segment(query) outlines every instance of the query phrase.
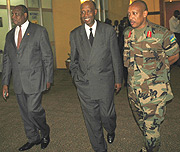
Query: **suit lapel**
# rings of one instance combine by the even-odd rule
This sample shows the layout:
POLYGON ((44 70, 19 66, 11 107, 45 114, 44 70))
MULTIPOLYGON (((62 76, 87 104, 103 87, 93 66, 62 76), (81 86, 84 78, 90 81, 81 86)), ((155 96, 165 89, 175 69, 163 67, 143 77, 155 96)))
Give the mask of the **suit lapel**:
MULTIPOLYGON (((87 35, 85 30, 85 26, 84 23, 81 27, 81 41, 84 47, 87 49, 91 49, 91 45, 87 37, 87 35)), ((91 50, 89 50, 89 51, 90 51, 91 50)))
POLYGON ((15 42, 15 38, 14 37, 15 33, 15 29, 16 28, 12 29, 10 36, 10 41, 12 44, 15 49, 16 47, 16 52, 17 50, 17 48, 15 42))
POLYGON ((84 50, 84 53, 86 57, 84 58, 87 58, 89 61, 89 57, 91 52, 91 45, 87 37, 87 35, 85 30, 85 26, 84 23, 81 27, 80 32, 80 40, 81 46, 84 48, 81 50, 84 50))
POLYGON ((85 31, 85 27, 84 23, 81 27, 80 32, 81 37, 80 35, 80 38, 81 46, 83 46, 83 50, 85 50, 85 52, 84 52, 88 58, 88 62, 89 64, 87 65, 90 65, 90 63, 93 59, 96 54, 97 54, 96 51, 98 49, 94 49, 99 45, 102 45, 101 42, 103 35, 101 28, 101 24, 98 22, 97 21, 97 26, 94 39, 93 42, 93 43, 92 47, 87 37, 86 30, 85 31))
POLYGON ((100 44, 100 40, 102 39, 103 34, 101 29, 101 25, 97 20, 97 25, 94 39, 92 47, 95 46, 96 46, 100 44))
POLYGON ((90 63, 94 58, 94 57, 97 53, 95 52, 97 51, 96 47, 103 44, 101 44, 102 37, 103 39, 103 34, 101 29, 101 25, 97 20, 97 25, 95 35, 93 42, 93 44, 91 48, 91 53, 89 59, 89 65, 90 63))

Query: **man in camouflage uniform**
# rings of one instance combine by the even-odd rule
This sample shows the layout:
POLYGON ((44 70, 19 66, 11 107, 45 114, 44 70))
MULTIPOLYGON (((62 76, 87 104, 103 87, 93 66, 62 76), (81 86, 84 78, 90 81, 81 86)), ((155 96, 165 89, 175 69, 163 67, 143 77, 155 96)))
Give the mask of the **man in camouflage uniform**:
POLYGON ((126 29, 124 33, 125 37, 124 56, 124 64, 128 69, 128 96, 130 104, 134 117, 143 133, 145 141, 145 146, 140 152, 146 151, 151 152, 159 152, 160 144, 160 125, 164 119, 165 112, 166 106, 166 102, 172 99, 173 96, 169 82, 170 80, 170 65, 174 63, 179 57, 179 49, 174 34, 163 27, 152 23, 147 20, 148 10, 146 3, 143 1, 135 1, 128 7, 128 16, 131 26, 126 29))

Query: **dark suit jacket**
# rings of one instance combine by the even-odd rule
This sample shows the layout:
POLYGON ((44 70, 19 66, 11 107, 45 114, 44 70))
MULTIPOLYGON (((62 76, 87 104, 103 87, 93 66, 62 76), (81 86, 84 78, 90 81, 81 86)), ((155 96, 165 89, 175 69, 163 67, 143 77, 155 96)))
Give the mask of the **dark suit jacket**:
POLYGON ((78 91, 81 91, 93 99, 112 98, 114 90, 114 83, 122 83, 123 78, 122 73, 123 75, 122 66, 122 58, 120 57, 120 53, 118 45, 116 33, 112 26, 104 23, 98 22, 93 43, 93 45, 91 46, 86 33, 84 24, 80 26, 75 29, 70 33, 71 51, 71 57, 70 68, 72 76, 77 87, 78 91))
POLYGON ((32 94, 44 91, 46 88, 46 83, 48 82, 52 83, 53 81, 53 57, 51 48, 48 36, 48 34, 45 28, 39 25, 30 22, 21 42, 19 50, 18 51, 16 46, 14 38, 15 28, 8 32, 6 37, 6 41, 4 51, 3 61, 2 84, 3 85, 9 85, 11 73, 12 71, 13 79, 13 84, 14 90, 16 94, 20 94, 23 91, 28 94, 32 94))

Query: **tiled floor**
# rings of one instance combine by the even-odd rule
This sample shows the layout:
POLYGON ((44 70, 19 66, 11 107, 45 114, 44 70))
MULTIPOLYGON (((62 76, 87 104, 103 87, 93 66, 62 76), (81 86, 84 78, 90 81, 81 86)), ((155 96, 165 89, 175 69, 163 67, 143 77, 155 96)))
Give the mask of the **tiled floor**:
MULTIPOLYGON (((43 107, 45 108, 47 116, 47 120, 50 126, 51 130, 51 141, 48 147, 42 151, 47 152, 93 152, 88 137, 84 123, 83 117, 80 106, 78 98, 76 94, 76 90, 72 82, 69 72, 66 70, 55 70, 55 76, 54 85, 49 92, 44 94, 43 99, 43 107)), ((108 144, 108 152, 138 152, 143 145, 143 139, 141 133, 138 128, 135 122, 131 113, 127 99, 126 90, 124 86, 120 93, 115 96, 115 101, 117 116, 117 122, 116 137, 114 143, 111 145, 108 144)), ((26 142, 26 138, 24 132, 23 126, 19 112, 18 106, 16 100, 12 85, 11 83, 10 90, 10 96, 6 103, 1 97, 0 102, 0 152, 14 152, 19 150, 17 149, 26 142)), ((167 107, 167 111, 166 118, 163 124, 161 129, 162 135, 162 143, 161 152, 180 152, 180 68, 173 65, 171 72, 171 78, 172 88, 175 96, 173 101, 167 107)), ((35 146, 28 152, 37 152, 41 151, 40 146, 35 146)), ((106 138, 106 131, 105 136, 106 138)))

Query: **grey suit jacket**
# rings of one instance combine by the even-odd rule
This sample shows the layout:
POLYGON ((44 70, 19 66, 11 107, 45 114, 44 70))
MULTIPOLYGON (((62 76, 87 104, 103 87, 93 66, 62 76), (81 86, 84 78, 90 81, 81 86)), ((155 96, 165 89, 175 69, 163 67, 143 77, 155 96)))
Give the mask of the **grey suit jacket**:
POLYGON ((32 94, 44 91, 46 88, 46 83, 48 82, 52 83, 53 81, 53 56, 48 36, 48 34, 45 28, 39 25, 30 22, 21 42, 19 50, 17 50, 15 43, 14 36, 15 28, 8 32, 6 37, 6 41, 4 51, 3 61, 2 84, 3 85, 9 85, 11 73, 12 73, 13 77, 13 84, 14 90, 16 94, 20 94, 23 91, 28 94, 32 94))
POLYGON ((70 34, 71 54, 71 58, 70 69, 72 76, 77 87, 78 91, 81 91, 93 99, 109 98, 113 98, 114 87, 115 83, 122 83, 123 79, 122 59, 120 56, 120 51, 118 45, 116 33, 112 26, 108 25, 104 23, 98 22, 93 43, 93 45, 91 46, 86 33, 84 24, 80 26, 73 30, 70 34))

